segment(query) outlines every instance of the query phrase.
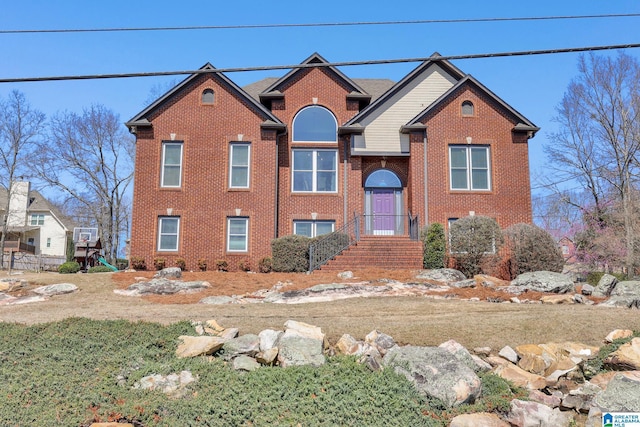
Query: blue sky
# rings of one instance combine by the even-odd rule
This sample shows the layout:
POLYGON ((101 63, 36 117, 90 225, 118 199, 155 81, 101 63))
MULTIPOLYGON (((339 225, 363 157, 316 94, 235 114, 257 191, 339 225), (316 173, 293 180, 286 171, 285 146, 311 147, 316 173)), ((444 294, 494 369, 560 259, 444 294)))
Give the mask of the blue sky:
MULTIPOLYGON (((297 64, 316 51, 332 62, 426 57, 437 51, 443 56, 634 43, 640 42, 640 17, 623 18, 481 23, 452 23, 305 28, 202 30, 183 31, 33 34, 0 34, 0 78, 189 70, 197 69, 209 61, 218 68, 297 64)), ((416 1, 371 2, 326 0, 322 2, 287 1, 185 2, 112 0, 108 2, 40 1, 4 2, 0 16, 0 30, 101 28, 319 23, 528 17, 640 13, 640 2, 633 0, 601 1, 467 1, 446 2, 416 1)), ((472 75, 542 129, 530 143, 531 175, 544 174, 547 167, 542 148, 555 128, 552 118, 569 81, 577 74, 577 53, 452 61, 459 69, 472 75)), ((15 89, 24 93, 32 106, 50 115, 62 110, 78 111, 94 103, 102 104, 118 113, 124 122, 143 109, 153 88, 164 87, 181 76, 102 80, 0 84, 0 98, 15 89)), ((403 64, 342 67, 341 71, 353 78, 388 78, 397 81, 418 64, 403 64)), ((286 71, 228 73, 229 77, 242 86, 268 76, 282 76, 286 71)), ((626 52, 640 58, 640 49, 631 49, 626 52)))

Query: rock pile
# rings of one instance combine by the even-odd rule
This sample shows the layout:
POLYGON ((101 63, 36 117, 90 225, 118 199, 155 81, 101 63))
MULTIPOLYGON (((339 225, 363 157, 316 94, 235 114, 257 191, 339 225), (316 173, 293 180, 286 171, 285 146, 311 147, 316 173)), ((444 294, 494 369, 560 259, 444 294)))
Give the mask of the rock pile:
MULTIPOLYGON (((640 411, 640 338, 633 338, 604 360, 605 367, 614 371, 594 376, 589 364, 598 354, 599 348, 574 342, 521 345, 515 348, 506 347, 496 352, 488 348, 468 350, 455 341, 449 341, 437 347, 399 346, 390 335, 374 330, 361 341, 345 333, 334 346, 329 344, 319 327, 288 319, 282 331, 268 329, 257 334, 239 335, 238 329, 221 327, 214 319, 204 322, 193 322, 195 336, 180 336, 176 355, 181 358, 206 356, 224 358, 235 370, 250 371, 266 366, 323 365, 326 355, 337 354, 353 355, 372 370, 391 369, 404 376, 426 397, 438 399, 449 407, 474 402, 483 393, 478 373, 491 372, 527 390, 529 400, 514 399, 507 415, 481 413, 460 415, 452 420, 451 426, 525 426, 536 425, 560 427, 575 425, 600 426, 602 412, 625 412, 640 411)), ((173 374, 173 380, 152 376, 140 382, 162 389, 166 386, 170 395, 184 396, 184 386, 177 379, 184 377, 190 382, 195 380, 186 373, 173 374)), ((632 336, 632 331, 616 330, 607 336, 606 341, 632 336)))

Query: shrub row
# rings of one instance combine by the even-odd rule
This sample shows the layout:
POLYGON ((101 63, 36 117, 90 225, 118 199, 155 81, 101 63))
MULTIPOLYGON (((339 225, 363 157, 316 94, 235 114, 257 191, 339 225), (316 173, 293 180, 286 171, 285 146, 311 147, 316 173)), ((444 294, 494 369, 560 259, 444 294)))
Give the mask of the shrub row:
POLYGON ((545 271, 562 272, 564 261, 559 246, 548 232, 534 225, 528 224, 515 224, 502 231, 493 218, 481 216, 469 216, 457 220, 451 224, 447 242, 443 225, 435 223, 422 230, 421 235, 424 250, 423 267, 431 269, 446 266, 458 269, 468 277, 481 273, 489 274, 510 281, 521 273, 536 271, 545 271))

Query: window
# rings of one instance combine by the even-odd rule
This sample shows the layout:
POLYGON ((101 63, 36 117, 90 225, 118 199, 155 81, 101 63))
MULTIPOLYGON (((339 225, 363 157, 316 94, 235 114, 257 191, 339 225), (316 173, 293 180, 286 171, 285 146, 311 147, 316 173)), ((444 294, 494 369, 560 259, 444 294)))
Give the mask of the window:
POLYGON ((40 225, 44 225, 44 219, 45 215, 43 214, 32 214, 31 217, 31 225, 34 226, 40 225))
POLYGON ((178 251, 180 217, 160 217, 159 220, 158 247, 158 251, 178 251))
POLYGON ((250 144, 239 144, 233 143, 230 147, 230 178, 229 180, 231 188, 248 188, 249 185, 250 144))
POLYGON ((474 104, 470 101, 467 100, 462 103, 461 108, 463 117, 464 116, 473 116, 474 114, 474 104))
POLYGON ((293 181, 292 186, 294 192, 324 192, 326 193, 337 192, 337 150, 319 150, 295 149, 292 151, 293 157, 293 181))
POLYGON ((248 252, 248 223, 249 219, 245 217, 229 217, 227 220, 227 251, 232 252, 248 252))
POLYGON ((202 103, 205 104, 213 104, 215 99, 214 95, 214 91, 211 89, 205 89, 202 93, 202 103))
POLYGON ((489 147, 477 146, 449 146, 450 162, 450 186, 452 190, 490 190, 489 147))
POLYGON ((27 244, 31 246, 35 246, 35 238, 31 237, 30 236, 27 240, 27 244))
POLYGON ((321 106, 313 105, 304 108, 298 112, 293 121, 293 142, 337 142, 337 122, 333 114, 327 109, 321 106))
POLYGON ((329 221, 295 220, 294 223, 294 234, 309 237, 315 237, 333 232, 335 227, 335 221, 329 221))
POLYGON ((46 247, 49 248, 51 247, 51 238, 47 238, 46 243, 46 247))
POLYGON ((181 177, 183 146, 182 142, 163 142, 161 187, 181 187, 181 177))

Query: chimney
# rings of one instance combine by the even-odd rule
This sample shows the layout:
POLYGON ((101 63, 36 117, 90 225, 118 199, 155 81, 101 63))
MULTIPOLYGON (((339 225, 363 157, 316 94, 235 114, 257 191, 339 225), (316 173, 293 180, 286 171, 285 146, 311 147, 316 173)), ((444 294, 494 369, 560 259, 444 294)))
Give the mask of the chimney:
POLYGON ((23 226, 27 224, 27 210, 29 203, 30 182, 26 181, 18 181, 12 183, 11 188, 10 195, 9 214, 7 220, 7 226, 23 226))

